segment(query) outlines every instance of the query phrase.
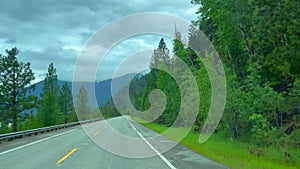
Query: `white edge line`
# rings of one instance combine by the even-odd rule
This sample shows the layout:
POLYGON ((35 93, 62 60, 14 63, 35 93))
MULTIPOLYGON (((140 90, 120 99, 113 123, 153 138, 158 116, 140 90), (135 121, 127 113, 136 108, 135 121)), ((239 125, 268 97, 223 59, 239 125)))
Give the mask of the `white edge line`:
POLYGON ((53 136, 42 139, 31 143, 20 146, 6 151, 0 153, 0 156, 8 153, 11 152, 27 147, 41 142, 57 137, 68 133, 76 130, 78 129, 73 129, 68 131, 67 131, 63 133, 57 134, 53 136))
POLYGON ((148 145, 164 162, 172 169, 176 169, 172 164, 171 162, 166 159, 163 155, 150 144, 143 136, 133 125, 130 121, 131 120, 127 119, 129 123, 132 127, 137 133, 148 145))

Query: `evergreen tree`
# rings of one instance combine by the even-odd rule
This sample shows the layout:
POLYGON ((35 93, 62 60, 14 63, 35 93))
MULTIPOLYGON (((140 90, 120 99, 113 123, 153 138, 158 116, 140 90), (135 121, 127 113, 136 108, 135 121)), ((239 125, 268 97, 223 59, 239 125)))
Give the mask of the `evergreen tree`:
POLYGON ((36 116, 33 112, 29 112, 31 113, 26 115, 28 116, 26 119, 24 124, 24 128, 25 130, 34 129, 40 127, 39 121, 38 120, 36 116))
POLYGON ((75 108, 78 118, 78 120, 82 121, 83 120, 87 120, 89 112, 90 112, 90 107, 88 105, 88 94, 85 88, 83 87, 81 87, 78 94, 77 95, 75 103, 75 108))
POLYGON ((57 75, 56 68, 55 68, 53 63, 50 63, 48 67, 48 71, 44 80, 43 89, 41 96, 42 96, 48 92, 52 92, 56 95, 58 94, 59 86, 58 88, 57 82, 58 80, 57 75))
POLYGON ((44 81, 43 90, 41 94, 41 98, 39 107, 38 108, 38 118, 42 126, 47 126, 54 125, 58 123, 61 123, 62 121, 61 117, 59 117, 59 114, 57 110, 57 101, 58 89, 57 80, 56 67, 55 69, 53 63, 51 63, 48 68, 48 72, 47 73, 44 81))
POLYGON ((150 69, 152 67, 157 67, 159 62, 161 62, 166 65, 170 65, 170 59, 169 50, 166 45, 166 43, 165 43, 163 38, 162 37, 159 43, 158 48, 154 50, 154 53, 153 53, 150 65, 150 69))
POLYGON ((73 105, 73 100, 72 93, 67 83, 65 82, 62 86, 60 91, 59 92, 58 101, 58 105, 59 111, 63 113, 64 121, 64 123, 66 123, 70 122, 70 117, 69 117, 72 112, 74 112, 73 105))
POLYGON ((151 61, 149 66, 151 70, 149 74, 147 76, 148 82, 145 88, 145 91, 142 97, 143 97, 141 104, 141 108, 142 110, 146 110, 149 109, 150 105, 149 100, 148 102, 148 97, 151 91, 157 88, 157 84, 156 84, 159 72, 159 67, 160 69, 164 67, 170 68, 169 67, 171 63, 171 62, 169 54, 169 50, 166 45, 163 38, 161 38, 158 45, 157 49, 155 49, 152 55, 151 61))
POLYGON ((28 95, 28 91, 32 90, 34 86, 31 86, 31 82, 35 79, 34 74, 30 68, 30 62, 26 63, 20 62, 17 59, 18 52, 17 48, 13 48, 10 50, 6 50, 7 56, 0 55, 0 112, 2 126, 7 125, 7 122, 11 122, 13 127, 13 131, 15 132, 19 129, 17 128, 18 120, 19 116, 20 118, 20 113, 26 110, 33 108, 35 105, 36 98, 32 95, 28 95))
POLYGON ((46 92, 48 93, 44 94, 42 100, 41 98, 40 106, 38 112, 38 117, 42 126, 44 127, 47 126, 51 126, 57 124, 57 118, 58 114, 57 109, 56 95, 52 92, 46 92))

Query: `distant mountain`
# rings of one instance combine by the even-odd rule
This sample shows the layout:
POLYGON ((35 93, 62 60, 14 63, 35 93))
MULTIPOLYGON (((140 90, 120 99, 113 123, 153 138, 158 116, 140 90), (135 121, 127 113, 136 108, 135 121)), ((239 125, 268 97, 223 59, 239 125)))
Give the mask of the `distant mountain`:
MULTIPOLYGON (((75 82, 73 83, 69 81, 58 80, 58 86, 60 87, 66 82, 69 86, 72 91, 72 86, 74 87, 73 96, 76 96, 80 88, 83 87, 88 91, 89 103, 90 106, 94 107, 98 107, 105 104, 107 101, 121 89, 124 87, 129 85, 132 78, 137 77, 133 75, 135 74, 128 74, 123 76, 112 79, 105 80, 100 82, 75 82), (93 85, 95 85, 95 90, 93 90, 93 85), (113 82, 113 91, 112 88, 112 80, 113 82), (93 98, 97 98, 94 101, 93 98), (95 93, 95 97, 93 97, 94 95, 95 93)), ((34 95, 40 98, 40 93, 42 92, 44 81, 40 81, 35 84, 35 90, 30 93, 34 95)), ((139 76, 141 75, 136 75, 139 76)))

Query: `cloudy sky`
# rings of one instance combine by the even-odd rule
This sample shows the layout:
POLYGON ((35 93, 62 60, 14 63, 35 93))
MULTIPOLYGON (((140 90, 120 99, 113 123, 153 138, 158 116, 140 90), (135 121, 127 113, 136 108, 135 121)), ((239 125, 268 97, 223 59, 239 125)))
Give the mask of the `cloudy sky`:
MULTIPOLYGON (((18 58, 22 61, 31 63, 36 78, 35 82, 43 79, 46 73, 48 64, 53 62, 57 70, 59 79, 72 81, 74 69, 77 60, 88 39, 100 29, 111 22, 121 17, 142 12, 160 12, 177 16, 190 21, 197 19, 196 11, 198 6, 190 4, 190 0, 131 0, 127 1, 113 0, 16 0, 1 0, 0 3, 1 8, 0 13, 0 53, 5 55, 5 49, 9 49, 16 46, 20 52, 18 58)), ((110 50, 101 64, 97 74, 96 80, 103 80, 111 77, 116 67, 129 55, 131 55, 143 49, 155 49, 161 36, 157 35, 140 35, 122 41, 110 50)), ((168 47, 171 48, 171 39, 166 38, 168 47)), ((140 58, 145 62, 149 62, 147 58, 140 58)), ((121 71, 125 74, 131 72, 121 71)))

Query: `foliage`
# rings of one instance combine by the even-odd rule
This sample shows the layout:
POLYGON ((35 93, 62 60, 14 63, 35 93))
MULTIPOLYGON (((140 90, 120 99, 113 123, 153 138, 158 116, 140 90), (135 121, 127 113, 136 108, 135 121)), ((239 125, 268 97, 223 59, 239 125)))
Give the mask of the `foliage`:
POLYGON ((42 96, 48 92, 52 92, 56 95, 58 94, 58 90, 59 88, 57 84, 58 79, 57 76, 56 68, 55 68, 53 63, 50 63, 48 67, 48 71, 45 78, 43 88, 43 92, 42 90, 41 96, 42 96))
POLYGON ((75 108, 78 118, 78 120, 82 121, 83 120, 87 120, 88 118, 89 112, 90 114, 90 107, 88 105, 88 97, 86 89, 83 87, 81 87, 78 94, 77 94, 75 102, 75 108))
MULTIPOLYGON (((160 123, 165 124, 169 126, 173 124, 176 119, 177 115, 179 111, 180 104, 178 104, 180 96, 179 88, 175 80, 166 72, 170 72, 174 71, 173 66, 174 61, 170 57, 169 51, 162 37, 156 50, 154 50, 151 61, 150 66, 151 70, 150 73, 145 76, 140 80, 146 79, 146 83, 142 89, 142 91, 137 93, 131 97, 134 103, 138 103, 137 107, 138 107, 143 111, 148 111, 151 106, 148 98, 151 92, 155 89, 159 89, 165 94, 166 98, 166 106, 164 112, 155 120, 160 123)), ((164 104, 159 100, 163 98, 154 97, 154 101, 157 102, 151 104, 164 104)), ((150 117, 154 115, 145 113, 148 117, 147 119, 153 119, 150 117)), ((133 86, 140 83, 136 81, 131 84, 133 86)), ((131 93, 134 93, 135 89, 131 88, 131 93)), ((181 124, 176 124, 179 125, 181 124)))
POLYGON ((1 126, 5 127, 10 121, 12 124, 12 131, 16 132, 18 130, 17 125, 20 118, 21 112, 33 108, 35 105, 36 97, 27 93, 35 87, 29 84, 35 79, 32 71, 30 67, 30 63, 19 62, 17 58, 18 52, 17 48, 13 48, 10 50, 6 50, 7 56, 0 55, 0 100, 1 126))
POLYGON ((56 67, 55 69, 53 63, 50 63, 48 68, 48 72, 47 73, 44 81, 43 90, 41 94, 41 98, 40 103, 38 108, 38 112, 37 116, 40 122, 41 126, 49 126, 54 125, 60 123, 62 123, 62 118, 58 118, 59 116, 61 117, 61 113, 58 111, 57 106, 57 95, 58 89, 57 80, 56 67))
POLYGON ((70 116, 72 116, 71 112, 72 113, 75 113, 73 106, 73 100, 72 93, 67 83, 65 82, 62 86, 57 99, 58 104, 58 108, 61 113, 63 113, 64 124, 70 122, 70 116))
POLYGON ((297 94, 299 90, 299 69, 300 65, 299 46, 299 19, 300 11, 295 0, 289 1, 281 0, 277 1, 265 0, 261 1, 231 0, 216 1, 210 0, 192 0, 192 4, 200 4, 198 12, 199 16, 198 20, 193 22, 209 37, 217 50, 225 66, 227 79, 227 102, 222 121, 218 128, 218 132, 224 132, 233 139, 243 139, 244 141, 253 142, 261 146, 274 145, 278 148, 289 147, 298 145, 296 139, 300 139, 296 134, 299 130, 299 95, 297 94), (275 135, 281 139, 274 139, 275 135))
MULTIPOLYGON (((213 43, 221 58, 226 72, 227 86, 227 101, 222 120, 216 131, 233 141, 242 141, 257 147, 272 147, 283 154, 280 156, 285 158, 285 162, 294 165, 294 159, 298 158, 292 153, 291 149, 300 147, 300 123, 300 109, 299 105, 300 91, 299 69, 300 65, 299 46, 299 22, 297 18, 300 14, 296 1, 274 1, 266 0, 262 1, 230 0, 219 1, 207 0, 192 0, 193 4, 200 4, 198 12, 199 18, 191 28, 189 36, 189 46, 193 41, 198 43, 199 39, 193 39, 198 28, 204 32, 213 43)), ((131 91, 134 104, 143 110, 148 109, 150 105, 148 98, 150 92, 155 89, 161 89, 167 97, 168 102, 163 114, 155 122, 169 126, 177 115, 180 96, 178 86, 166 73, 151 69, 150 73, 145 76, 146 81, 145 88, 136 89, 142 91, 131 91), (178 106, 172 108, 168 106, 178 106)), ((196 78, 199 88, 201 104, 193 131, 200 131, 206 118, 210 103, 210 85, 208 76, 204 66, 200 61, 194 51, 182 43, 180 33, 176 31, 173 43, 173 53, 187 64, 196 78)), ((167 64, 163 62, 162 55, 156 52, 159 48, 154 51, 151 65, 168 65, 170 72, 177 74, 181 71, 174 58, 170 58, 167 64)), ((133 84, 139 84, 138 80, 133 84)))
POLYGON ((34 115, 32 111, 30 114, 25 114, 27 115, 26 120, 24 123, 24 128, 22 129, 26 130, 38 128, 40 127, 40 124, 38 119, 35 114, 34 115))
MULTIPOLYGON (((269 147, 262 147, 254 146, 250 143, 247 143, 237 140, 233 142, 228 138, 219 133, 215 134, 207 141, 203 144, 199 144, 198 140, 199 138, 199 133, 192 131, 179 143, 198 153, 204 155, 209 158, 219 162, 229 167, 234 169, 255 168, 278 169, 294 169, 299 168, 300 164, 300 152, 296 149, 286 149, 283 151, 271 146, 269 147), (287 164, 287 158, 283 158, 286 154, 283 152, 289 152, 292 157, 287 164)), ((178 135, 183 131, 177 128, 176 128, 172 134, 167 134, 163 132, 169 129, 173 129, 163 125, 152 122, 150 123, 146 123, 142 120, 135 117, 131 117, 132 119, 153 130, 164 135, 170 139, 174 139, 175 135, 178 135)))
POLYGON ((100 106, 100 111, 103 117, 106 118, 110 118, 120 116, 120 115, 115 106, 114 105, 112 98, 111 100, 109 100, 106 104, 101 107, 100 106))
POLYGON ((38 119, 40 120, 41 126, 46 127, 44 126, 49 126, 57 124, 57 119, 58 113, 57 108, 56 97, 54 93, 52 92, 46 92, 48 93, 44 94, 42 100, 41 99, 38 115, 38 119))

